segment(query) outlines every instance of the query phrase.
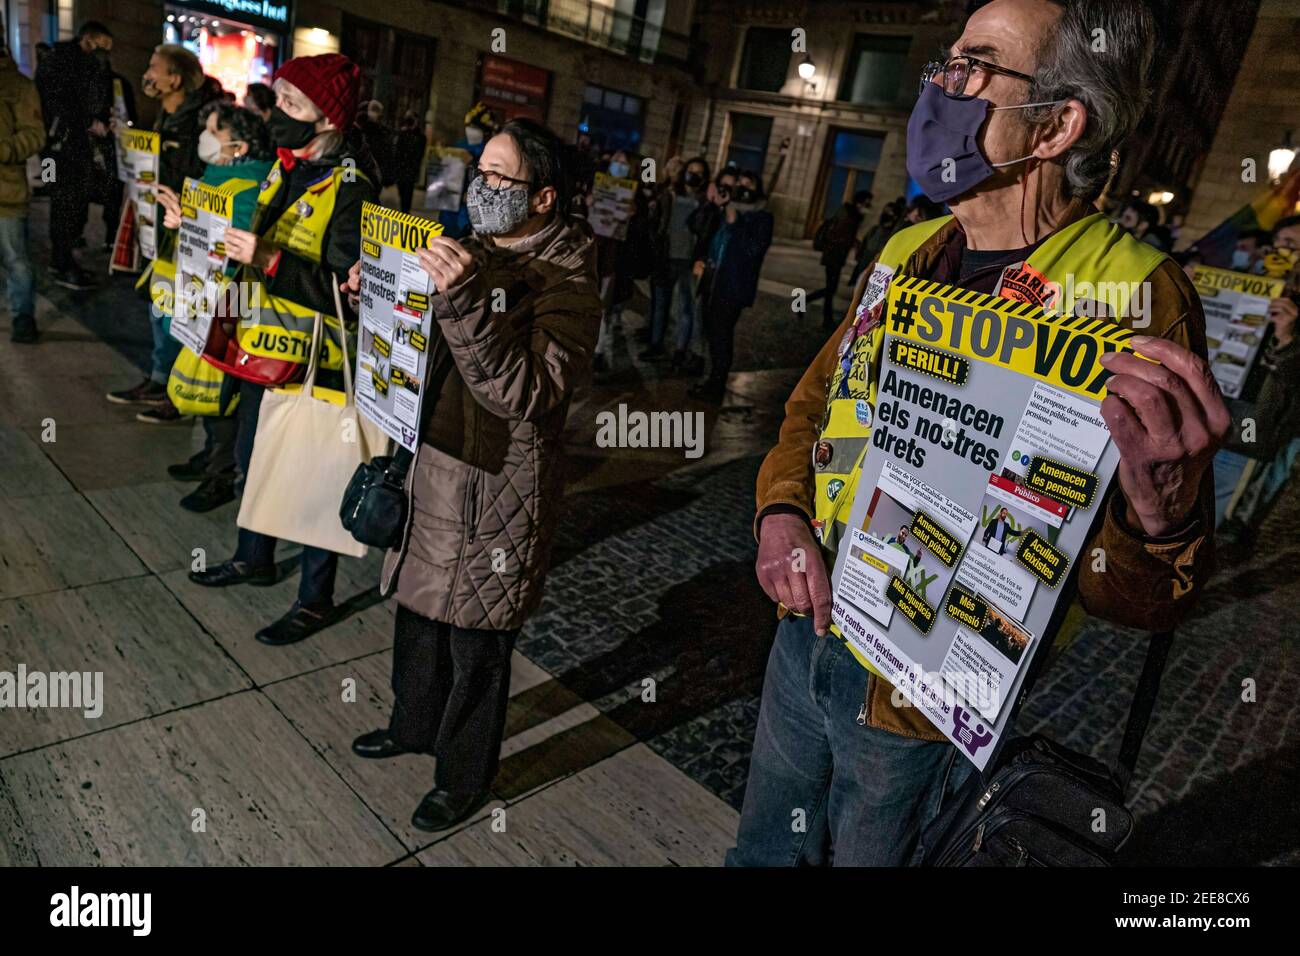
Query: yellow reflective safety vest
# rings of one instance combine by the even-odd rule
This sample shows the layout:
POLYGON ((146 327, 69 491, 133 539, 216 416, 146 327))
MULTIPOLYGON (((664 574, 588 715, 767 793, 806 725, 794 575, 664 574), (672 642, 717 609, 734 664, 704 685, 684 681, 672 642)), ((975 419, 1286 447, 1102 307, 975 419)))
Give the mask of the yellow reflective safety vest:
MULTIPOLYGON (((262 228, 267 209, 283 185, 284 176, 278 160, 261 186, 253 230, 278 248, 318 264, 322 261, 324 239, 334 213, 340 186, 345 175, 367 178, 354 166, 337 166, 309 187, 281 212, 278 219, 267 228, 262 228)), ((248 313, 239 325, 239 342, 241 349, 249 354, 303 364, 308 362, 316 309, 268 293, 257 270, 244 268, 238 276, 248 284, 249 300, 242 306, 248 313)), ((322 368, 337 369, 342 366, 342 353, 334 335, 326 334, 322 368)), ((342 329, 340 318, 324 312, 325 324, 342 329)))
MULTIPOLYGON (((818 442, 814 445, 815 530, 824 548, 834 553, 850 512, 864 455, 869 448, 885 323, 878 320, 891 281, 903 272, 911 256, 953 218, 949 216, 912 226, 892 236, 879 255, 858 306, 857 322, 849 328, 840 344, 841 363, 831 379, 818 442)), ((1047 238, 1024 262, 1005 268, 997 295, 1041 302, 1045 307, 1061 313, 1096 316, 1106 324, 1128 317, 1132 301, 1129 291, 1137 291, 1167 256, 1154 248, 1139 242, 1099 213, 1074 222, 1047 238)))

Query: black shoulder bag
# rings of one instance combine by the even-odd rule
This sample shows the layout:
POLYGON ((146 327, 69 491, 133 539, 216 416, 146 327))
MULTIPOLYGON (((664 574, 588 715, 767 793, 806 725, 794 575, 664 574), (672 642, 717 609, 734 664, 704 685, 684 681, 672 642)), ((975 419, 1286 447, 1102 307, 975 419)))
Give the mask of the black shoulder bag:
POLYGON ((1037 734, 1011 740, 986 773, 973 775, 923 835, 923 866, 1113 866, 1117 853, 1133 832, 1134 819, 1124 802, 1154 705, 1173 636, 1171 632, 1151 635, 1141 676, 1131 705, 1116 769, 1037 734))
MULTIPOLYGON (((380 456, 359 465, 349 482, 340 505, 340 519, 344 528, 357 540, 366 545, 388 549, 400 546, 406 523, 407 509, 406 476, 414 457, 413 453, 400 446, 392 456, 380 456)), ((437 336, 435 348, 438 357, 425 383, 427 404, 421 411, 421 430, 422 434, 453 362, 443 337, 437 336)))

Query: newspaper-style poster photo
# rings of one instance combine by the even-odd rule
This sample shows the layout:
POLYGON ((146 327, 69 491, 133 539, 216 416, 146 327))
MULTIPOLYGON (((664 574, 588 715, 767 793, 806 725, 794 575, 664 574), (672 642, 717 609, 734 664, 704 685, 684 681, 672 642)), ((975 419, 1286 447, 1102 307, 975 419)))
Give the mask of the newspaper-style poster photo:
POLYGON ((125 184, 126 199, 133 205, 135 232, 141 254, 146 260, 156 257, 156 227, 157 205, 155 190, 158 183, 160 139, 159 133, 123 126, 118 132, 119 152, 119 176, 125 184))
POLYGON ((444 230, 438 223, 367 202, 363 206, 361 221, 361 264, 360 317, 355 378, 357 409, 407 450, 415 451, 432 335, 431 297, 434 291, 431 279, 418 262, 417 253, 444 230))
POLYGON ((617 178, 605 173, 595 173, 587 219, 596 235, 622 240, 626 238, 628 223, 633 213, 637 180, 628 178, 617 178))
MULTIPOLYGON (((1041 308, 912 278, 895 279, 885 299, 884 344, 871 436, 832 577, 834 626, 868 665, 892 683, 981 770, 997 750, 1031 659, 1054 635, 1047 633, 1059 602, 1072 600, 1067 587, 1120 458, 1099 409, 1108 375, 1098 361, 1105 352, 1125 351, 1133 333, 1116 325, 1098 331, 1095 318, 1046 317, 1041 308)), ((819 461, 829 461, 834 449, 820 449, 819 461)))
POLYGON ((224 274, 227 262, 224 238, 232 217, 233 193, 229 187, 214 187, 187 177, 181 193, 181 224, 178 231, 175 286, 170 334, 184 345, 199 354, 203 352, 225 282, 224 274))
POLYGON ((1270 334, 1267 314, 1269 301, 1282 295, 1286 283, 1282 280, 1198 265, 1195 269, 1193 283, 1200 297, 1205 315, 1208 359, 1213 373, 1226 398, 1241 398, 1259 355, 1270 334))
POLYGON ((426 152, 426 171, 425 178, 426 208, 438 211, 459 212, 462 202, 466 174, 471 156, 466 150, 454 147, 432 146, 426 152))

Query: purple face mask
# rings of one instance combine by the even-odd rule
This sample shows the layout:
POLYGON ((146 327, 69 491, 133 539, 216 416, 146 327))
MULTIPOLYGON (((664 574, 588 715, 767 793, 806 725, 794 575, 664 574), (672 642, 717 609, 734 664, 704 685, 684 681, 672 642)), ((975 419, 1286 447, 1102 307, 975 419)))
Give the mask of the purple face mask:
POLYGON ((990 164, 978 144, 978 134, 987 114, 992 111, 1054 105, 1065 100, 1005 107, 992 107, 990 101, 972 96, 950 96, 936 83, 927 83, 910 117, 907 134, 907 171, 928 198, 937 202, 946 202, 970 191, 993 175, 993 169, 1017 164, 1032 158, 1032 154, 1010 162, 990 164))

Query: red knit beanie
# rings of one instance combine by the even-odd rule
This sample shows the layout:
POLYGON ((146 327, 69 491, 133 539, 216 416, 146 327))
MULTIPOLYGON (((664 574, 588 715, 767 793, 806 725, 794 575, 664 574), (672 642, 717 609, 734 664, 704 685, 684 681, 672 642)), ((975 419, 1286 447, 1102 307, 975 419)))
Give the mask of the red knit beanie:
POLYGON ((275 72, 274 79, 284 79, 295 86, 341 131, 347 131, 355 122, 359 89, 360 69, 354 62, 342 54, 329 53, 290 59, 275 72))

